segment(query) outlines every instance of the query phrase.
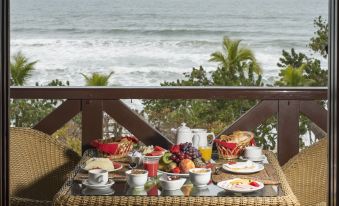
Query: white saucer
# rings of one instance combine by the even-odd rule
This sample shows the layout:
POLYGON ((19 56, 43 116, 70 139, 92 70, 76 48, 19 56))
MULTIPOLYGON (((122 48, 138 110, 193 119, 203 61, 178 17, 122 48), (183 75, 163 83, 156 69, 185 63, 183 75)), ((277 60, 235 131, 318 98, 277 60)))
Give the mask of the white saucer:
POLYGON ((243 156, 240 156, 239 159, 244 160, 250 160, 254 162, 261 162, 265 160, 266 158, 266 156, 264 155, 260 155, 262 156, 256 159, 248 158, 247 158, 243 156))
POLYGON ((84 195, 110 195, 114 194, 115 191, 111 188, 101 189, 99 190, 87 188, 85 188, 80 192, 84 195))
POLYGON ((105 190, 110 188, 115 182, 113 180, 109 179, 108 181, 105 185, 95 184, 90 184, 88 181, 88 179, 84 179, 86 180, 83 180, 82 184, 87 188, 94 190, 105 190))
MULTIPOLYGON (((228 164, 223 164, 222 167, 224 170, 230 172, 240 174, 247 174, 256 173, 264 169, 264 166, 258 163, 256 163, 252 162, 252 167, 246 168, 237 169, 228 167, 228 164)), ((243 162, 238 162, 235 164, 240 164, 243 162)))

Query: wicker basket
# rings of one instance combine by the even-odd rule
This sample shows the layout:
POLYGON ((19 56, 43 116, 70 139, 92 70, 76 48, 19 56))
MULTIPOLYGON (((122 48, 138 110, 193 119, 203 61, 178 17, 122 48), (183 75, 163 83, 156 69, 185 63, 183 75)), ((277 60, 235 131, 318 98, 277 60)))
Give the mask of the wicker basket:
POLYGON ((130 137, 124 137, 119 141, 118 141, 111 139, 100 140, 98 139, 93 141, 91 144, 94 147, 99 151, 103 153, 103 155, 111 159, 118 159, 123 158, 127 156, 129 152, 131 152, 134 146, 135 141, 134 140, 134 136, 133 139, 130 137))
POLYGON ((255 144, 254 139, 254 135, 252 132, 244 131, 237 131, 230 135, 221 135, 220 139, 215 139, 217 149, 218 149, 219 158, 226 159, 237 159, 243 152, 245 148, 246 147, 255 144), (225 144, 229 144, 231 146, 225 146, 225 144))

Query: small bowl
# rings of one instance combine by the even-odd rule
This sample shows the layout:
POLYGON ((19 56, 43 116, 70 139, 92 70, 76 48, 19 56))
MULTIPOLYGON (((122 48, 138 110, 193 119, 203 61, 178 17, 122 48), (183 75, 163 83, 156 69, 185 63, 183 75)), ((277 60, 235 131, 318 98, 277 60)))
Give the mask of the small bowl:
POLYGON ((174 190, 178 190, 183 186, 186 181, 186 179, 184 178, 180 178, 176 180, 170 180, 172 181, 167 180, 162 176, 159 178, 160 184, 163 190, 168 190, 172 191, 174 190))
POLYGON ((132 188, 144 188, 144 186, 147 181, 148 176, 148 172, 147 170, 137 169, 139 171, 144 172, 141 174, 131 174, 132 170, 129 170, 125 172, 125 173, 127 177, 127 181, 128 185, 132 188))
POLYGON ((194 168, 189 170, 189 174, 190 180, 194 186, 199 187, 206 187, 209 182, 210 182, 211 178, 211 169, 207 168, 194 168))

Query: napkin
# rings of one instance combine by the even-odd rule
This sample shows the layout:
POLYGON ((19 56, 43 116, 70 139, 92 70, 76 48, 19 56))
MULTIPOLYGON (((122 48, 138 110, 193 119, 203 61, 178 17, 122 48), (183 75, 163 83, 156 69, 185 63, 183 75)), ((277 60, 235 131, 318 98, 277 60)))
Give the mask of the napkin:
POLYGON ((219 144, 226 148, 231 149, 229 150, 233 150, 235 147, 236 149, 237 143, 229 143, 224 141, 218 140, 220 139, 215 139, 214 141, 219 144))

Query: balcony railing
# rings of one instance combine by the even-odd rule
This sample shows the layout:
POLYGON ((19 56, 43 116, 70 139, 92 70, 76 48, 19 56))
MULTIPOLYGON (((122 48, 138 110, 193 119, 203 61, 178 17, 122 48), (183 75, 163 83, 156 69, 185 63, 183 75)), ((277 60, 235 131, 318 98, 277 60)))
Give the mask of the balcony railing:
POLYGON ((155 144, 167 147, 172 143, 169 139, 121 101, 121 99, 232 99, 260 100, 260 102, 248 111, 220 134, 230 133, 235 130, 253 130, 260 125, 267 119, 272 116, 277 114, 278 124, 278 148, 278 158, 281 164, 282 164, 299 152, 299 118, 300 112, 306 116, 323 130, 327 132, 327 110, 314 100, 327 100, 327 88, 323 87, 303 87, 299 88, 291 87, 280 88, 266 87, 11 87, 10 94, 12 99, 66 99, 63 103, 47 116, 34 126, 35 129, 42 131, 48 134, 52 134, 60 128, 78 113, 82 112, 82 141, 83 149, 88 148, 90 141, 94 138, 102 137, 103 117, 103 110, 117 122, 143 141, 146 144, 155 144))

